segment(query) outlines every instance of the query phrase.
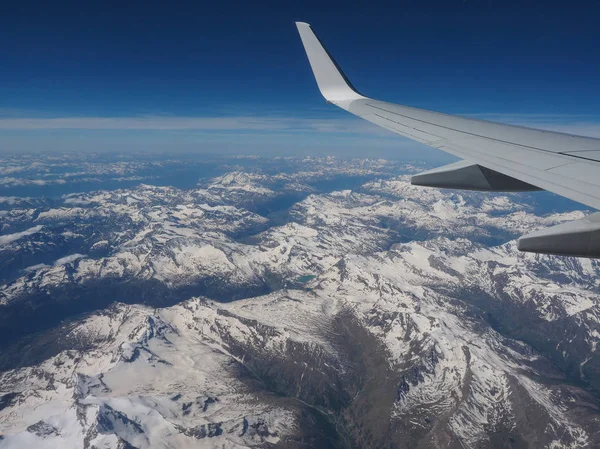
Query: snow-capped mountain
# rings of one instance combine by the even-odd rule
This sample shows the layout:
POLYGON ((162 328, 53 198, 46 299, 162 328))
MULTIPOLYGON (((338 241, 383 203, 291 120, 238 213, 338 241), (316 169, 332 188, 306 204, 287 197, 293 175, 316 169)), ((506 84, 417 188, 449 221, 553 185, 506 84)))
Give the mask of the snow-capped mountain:
POLYGON ((187 189, 141 185, 136 187, 67 194, 57 199, 4 200, 0 241, 0 333, 0 448, 43 447, 172 447, 491 448, 504 447, 593 448, 600 444, 598 402, 600 359, 595 352, 600 335, 598 261, 517 253, 514 238, 528 231, 580 217, 583 211, 538 215, 530 196, 481 194, 431 190, 411 186, 407 176, 391 176, 388 162, 324 159, 320 163, 286 160, 286 172, 243 170, 232 162, 232 170, 187 189))

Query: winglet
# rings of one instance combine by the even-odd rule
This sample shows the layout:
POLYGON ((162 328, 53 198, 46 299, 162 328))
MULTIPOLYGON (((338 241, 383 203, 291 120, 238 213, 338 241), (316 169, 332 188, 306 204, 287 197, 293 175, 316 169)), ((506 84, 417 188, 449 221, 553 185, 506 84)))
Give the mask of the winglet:
POLYGON ((315 34, 309 24, 302 22, 296 22, 299 33, 320 91, 327 101, 335 103, 346 100, 354 100, 366 98, 357 92, 335 61, 315 34))

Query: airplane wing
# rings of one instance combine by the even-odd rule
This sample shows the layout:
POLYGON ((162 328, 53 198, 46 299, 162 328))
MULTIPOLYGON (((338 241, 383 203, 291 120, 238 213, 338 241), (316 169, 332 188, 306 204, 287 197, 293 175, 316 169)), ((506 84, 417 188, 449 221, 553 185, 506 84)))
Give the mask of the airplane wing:
MULTIPOLYGON (((320 91, 327 101, 353 114, 400 135, 462 158, 460 162, 416 175, 412 179, 413 184, 428 186, 488 191, 513 191, 546 190, 576 201, 595 209, 600 209, 600 139, 503 124, 451 115, 375 100, 362 95, 355 89, 308 24, 297 21, 297 27, 320 91)), ((519 239, 518 246, 521 251, 588 257, 600 257, 600 213, 595 213, 583 219, 542 230, 519 239)))

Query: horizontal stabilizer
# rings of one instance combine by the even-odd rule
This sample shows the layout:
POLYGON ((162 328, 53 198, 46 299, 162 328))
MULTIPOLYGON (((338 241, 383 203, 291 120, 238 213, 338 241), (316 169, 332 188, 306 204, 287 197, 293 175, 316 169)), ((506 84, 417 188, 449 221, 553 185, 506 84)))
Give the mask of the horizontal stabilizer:
POLYGON ((600 257, 600 213, 594 213, 582 219, 562 224, 535 232, 519 239, 518 244, 518 249, 523 251, 559 255, 582 257, 600 257))
POLYGON ((411 183, 415 185, 432 187, 484 191, 499 191, 506 192, 529 191, 541 190, 539 188, 519 180, 470 162, 464 160, 421 173, 416 175, 411 178, 411 183))

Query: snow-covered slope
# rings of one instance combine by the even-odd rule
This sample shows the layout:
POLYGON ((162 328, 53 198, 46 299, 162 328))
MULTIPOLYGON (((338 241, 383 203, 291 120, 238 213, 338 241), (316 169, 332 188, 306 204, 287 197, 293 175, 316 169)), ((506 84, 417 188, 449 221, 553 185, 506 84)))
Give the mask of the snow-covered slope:
POLYGON ((3 432, 9 434, 1 441, 2 447, 145 447, 223 447, 232 448, 266 442, 277 442, 281 434, 294 429, 293 413, 274 404, 258 402, 255 393, 236 378, 228 367, 231 363, 230 356, 195 332, 182 327, 177 328, 162 320, 159 314, 141 306, 116 305, 55 334, 77 344, 78 348, 61 351, 38 365, 4 373, 1 381, 3 388, 12 390, 11 407, 2 411, 3 432), (218 442, 203 442, 215 438, 218 442))

